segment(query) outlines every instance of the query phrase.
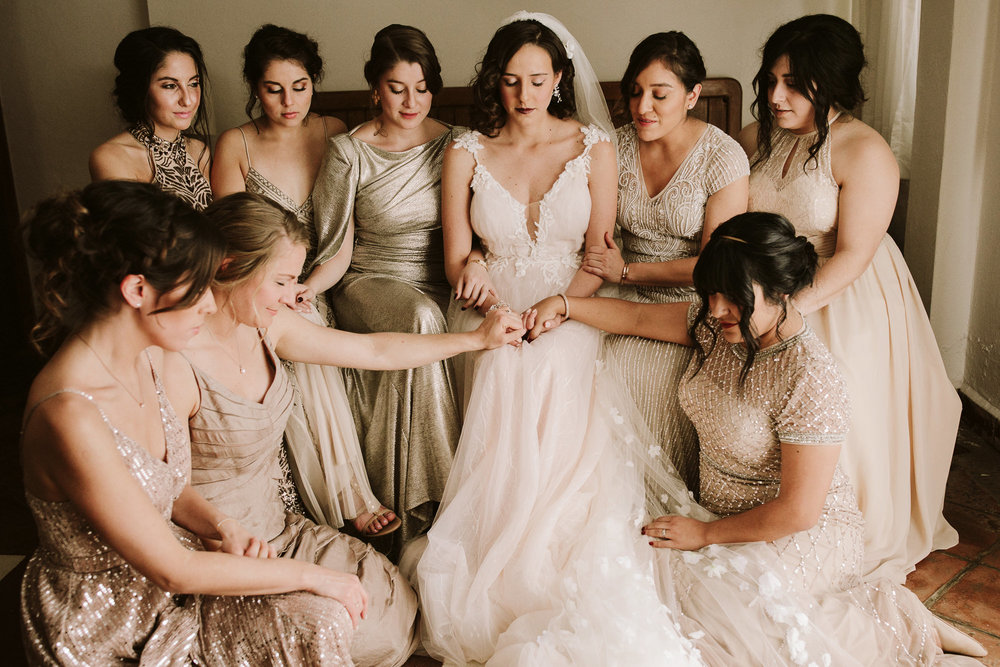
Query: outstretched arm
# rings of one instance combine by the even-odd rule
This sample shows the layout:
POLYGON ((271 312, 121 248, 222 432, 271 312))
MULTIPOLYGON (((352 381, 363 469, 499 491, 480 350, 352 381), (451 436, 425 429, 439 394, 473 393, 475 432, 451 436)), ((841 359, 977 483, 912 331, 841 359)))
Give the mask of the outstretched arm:
POLYGON ((520 317, 500 310, 488 314, 479 328, 471 332, 436 334, 385 333, 357 334, 314 324, 288 309, 281 309, 268 330, 279 357, 292 361, 375 370, 391 370, 419 367, 463 352, 495 348, 519 341, 524 332, 520 317))
POLYGON ((631 335, 677 343, 688 346, 694 345, 687 331, 687 314, 690 304, 686 302, 661 304, 645 304, 610 298, 600 298, 566 297, 565 303, 561 296, 557 295, 545 299, 534 306, 528 316, 527 323, 530 327, 529 340, 533 340, 543 333, 553 328, 553 323, 564 320, 566 315, 565 306, 569 305, 570 318, 612 333, 631 335))

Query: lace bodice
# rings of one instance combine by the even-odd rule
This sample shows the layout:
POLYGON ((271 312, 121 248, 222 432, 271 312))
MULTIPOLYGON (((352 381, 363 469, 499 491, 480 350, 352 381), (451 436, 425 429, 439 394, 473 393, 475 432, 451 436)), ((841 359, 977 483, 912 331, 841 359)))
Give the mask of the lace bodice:
POLYGON ((756 164, 751 171, 748 210, 776 212, 785 216, 801 235, 805 235, 813 244, 820 257, 832 256, 836 245, 840 190, 833 176, 831 165, 831 141, 829 136, 820 148, 815 161, 809 158, 808 148, 815 140, 816 132, 798 136, 778 127, 773 134, 771 155, 764 161, 756 164))
POLYGON ((553 185, 540 201, 536 234, 533 240, 528 231, 528 207, 514 198, 494 177, 480 160, 481 145, 479 132, 469 132, 455 141, 455 148, 470 151, 476 162, 472 182, 473 194, 470 206, 470 216, 473 229, 481 239, 491 273, 513 271, 512 279, 534 285, 534 289, 517 289, 518 294, 500 295, 517 308, 526 307, 566 286, 580 265, 580 254, 590 219, 591 203, 589 192, 590 153, 593 145, 601 141, 610 141, 610 136, 595 126, 581 127, 584 137, 584 149, 578 156, 568 161, 553 185), (523 280, 530 276, 538 276, 540 280, 523 280))

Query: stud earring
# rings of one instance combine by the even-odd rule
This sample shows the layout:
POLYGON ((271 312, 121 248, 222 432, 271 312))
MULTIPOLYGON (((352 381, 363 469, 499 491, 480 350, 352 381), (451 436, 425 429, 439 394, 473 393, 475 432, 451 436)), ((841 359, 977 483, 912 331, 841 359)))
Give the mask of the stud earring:
POLYGON ((562 103, 562 98, 558 82, 554 87, 552 95, 555 99, 557 103, 562 103))

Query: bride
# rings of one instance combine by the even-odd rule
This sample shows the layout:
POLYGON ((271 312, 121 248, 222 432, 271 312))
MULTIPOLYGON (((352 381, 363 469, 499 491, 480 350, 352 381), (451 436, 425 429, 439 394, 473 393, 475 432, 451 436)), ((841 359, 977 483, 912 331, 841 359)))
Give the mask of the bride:
MULTIPOLYGON (((423 643, 430 654, 448 664, 528 665, 698 664, 698 657, 657 599, 650 553, 637 528, 642 509, 642 479, 621 453, 635 437, 629 420, 607 403, 598 366, 599 331, 576 322, 565 322, 558 330, 519 350, 499 350, 467 359, 465 424, 439 513, 428 535, 403 556, 404 569, 419 557, 415 578, 423 610, 423 643)), ((526 313, 533 304, 550 295, 591 296, 601 284, 600 278, 579 270, 581 248, 601 241, 615 222, 617 173, 612 128, 597 80, 578 43, 559 22, 547 15, 519 13, 506 21, 491 40, 473 86, 477 101, 472 132, 458 139, 446 153, 443 166, 442 199, 447 274, 456 291, 449 324, 465 330, 494 308, 526 313)))

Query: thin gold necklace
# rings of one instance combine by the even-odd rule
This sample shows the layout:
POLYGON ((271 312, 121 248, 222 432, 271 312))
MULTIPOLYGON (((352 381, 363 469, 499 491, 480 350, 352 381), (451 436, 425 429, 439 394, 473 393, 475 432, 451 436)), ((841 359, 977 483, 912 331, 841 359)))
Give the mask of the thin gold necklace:
MULTIPOLYGON (((237 356, 235 358, 226 347, 217 337, 212 329, 211 325, 208 325, 207 328, 212 338, 227 356, 237 364, 240 375, 246 375, 246 369, 242 362, 242 356, 240 350, 239 342, 237 337, 238 331, 238 326, 232 337, 235 342, 236 352, 237 356)), ((256 346, 256 341, 251 349, 251 353, 256 346)))
POLYGON ((142 387, 141 378, 137 371, 137 382, 139 390, 139 399, 132 393, 125 384, 111 369, 108 365, 90 344, 78 333, 75 334, 94 355, 109 374, 138 405, 139 409, 144 407, 144 396, 142 387))

